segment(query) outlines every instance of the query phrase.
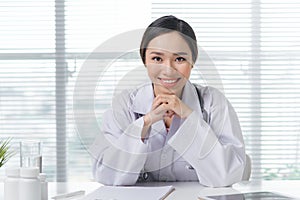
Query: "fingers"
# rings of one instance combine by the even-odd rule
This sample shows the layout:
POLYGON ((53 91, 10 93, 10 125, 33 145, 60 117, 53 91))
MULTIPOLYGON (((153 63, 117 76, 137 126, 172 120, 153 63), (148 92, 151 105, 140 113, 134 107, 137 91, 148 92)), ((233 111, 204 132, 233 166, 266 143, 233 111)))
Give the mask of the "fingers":
POLYGON ((150 112, 149 113, 149 118, 151 118, 150 122, 151 121, 150 125, 158 121, 163 119, 165 117, 173 117, 171 116, 176 115, 182 118, 187 117, 191 111, 191 109, 187 106, 175 95, 171 95, 163 94, 165 95, 160 95, 156 96, 152 104, 152 107, 150 112))
POLYGON ((186 118, 191 112, 191 109, 179 99, 176 95, 172 94, 173 95, 169 95, 163 94, 165 95, 159 95, 154 99, 153 106, 154 106, 153 109, 161 108, 159 109, 164 112, 164 116, 171 116, 175 114, 182 118, 186 118))
POLYGON ((166 104, 168 103, 165 101, 160 100, 162 99, 156 98, 155 98, 153 102, 152 107, 153 110, 157 108, 161 105, 165 103, 166 104))
POLYGON ((172 117, 175 113, 176 112, 172 111, 167 110, 164 115, 164 117, 172 117))
POLYGON ((170 104, 171 102, 176 100, 177 96, 176 98, 176 95, 158 95, 154 100, 153 104, 157 105, 157 106, 164 103, 166 104, 170 104))
POLYGON ((155 112, 155 113, 160 114, 161 117, 169 117, 173 116, 176 112, 174 111, 177 109, 172 106, 176 105, 172 102, 177 101, 177 97, 174 95, 158 95, 154 100, 153 104, 152 105, 152 110, 156 111, 155 112))
POLYGON ((161 109, 167 109, 164 104, 168 104, 168 100, 164 97, 161 97, 159 96, 155 98, 152 105, 152 110, 154 110, 158 108, 159 107, 161 107, 161 109))

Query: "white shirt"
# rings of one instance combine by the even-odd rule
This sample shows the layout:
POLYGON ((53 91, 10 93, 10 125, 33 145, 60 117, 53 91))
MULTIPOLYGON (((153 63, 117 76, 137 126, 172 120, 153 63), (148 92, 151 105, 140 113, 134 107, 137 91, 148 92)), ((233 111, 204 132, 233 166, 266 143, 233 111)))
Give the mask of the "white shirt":
POLYGON ((92 155, 94 159, 93 172, 95 179, 103 184, 114 185, 132 185, 138 181, 199 181, 201 184, 214 187, 231 185, 236 182, 241 181, 245 165, 245 149, 241 130, 237 116, 233 108, 223 94, 214 88, 197 86, 203 100, 204 108, 207 113, 207 122, 203 120, 199 99, 194 85, 189 82, 185 85, 182 95, 182 101, 190 107, 193 111, 186 119, 181 119, 177 116, 174 116, 168 134, 163 120, 157 122, 152 125, 149 131, 149 136, 143 143, 141 139, 141 133, 144 121, 142 116, 150 111, 154 97, 152 84, 149 82, 133 90, 123 92, 113 100, 111 109, 104 113, 102 124, 102 132, 95 141, 91 148, 92 155))

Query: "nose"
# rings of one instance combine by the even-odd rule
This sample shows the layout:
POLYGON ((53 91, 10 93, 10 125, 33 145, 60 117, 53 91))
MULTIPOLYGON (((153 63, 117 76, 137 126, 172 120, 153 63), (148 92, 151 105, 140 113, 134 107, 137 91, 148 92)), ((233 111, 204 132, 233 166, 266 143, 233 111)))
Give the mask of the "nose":
POLYGON ((166 70, 164 70, 166 74, 171 74, 175 72, 175 69, 173 65, 171 60, 166 60, 164 64, 165 65, 164 68, 166 70))

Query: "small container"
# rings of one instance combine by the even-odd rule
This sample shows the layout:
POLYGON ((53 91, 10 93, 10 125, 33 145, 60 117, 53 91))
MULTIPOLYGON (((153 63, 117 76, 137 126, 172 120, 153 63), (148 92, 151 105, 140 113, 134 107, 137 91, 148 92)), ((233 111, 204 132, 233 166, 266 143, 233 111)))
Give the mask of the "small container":
POLYGON ((46 179, 47 178, 45 173, 40 173, 39 175, 39 179, 41 183, 41 200, 48 200, 48 183, 46 179))
POLYGON ((29 167, 27 168, 21 168, 20 171, 19 193, 19 199, 22 200, 41 200, 41 183, 39 179, 38 178, 39 172, 39 168, 33 168, 29 167))
POLYGON ((40 141, 30 140, 25 140, 20 142, 20 167, 38 167, 40 171, 38 172, 42 173, 42 145, 40 141))
POLYGON ((20 172, 20 168, 6 168, 6 177, 4 181, 4 200, 19 200, 19 188, 20 172))

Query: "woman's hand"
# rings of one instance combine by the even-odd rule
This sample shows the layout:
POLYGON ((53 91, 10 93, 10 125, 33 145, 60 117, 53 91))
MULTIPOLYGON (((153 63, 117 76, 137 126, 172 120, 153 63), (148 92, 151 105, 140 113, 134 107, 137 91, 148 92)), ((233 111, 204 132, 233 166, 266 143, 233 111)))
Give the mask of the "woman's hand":
POLYGON ((192 109, 190 108, 179 99, 176 95, 172 94, 160 94, 153 100, 151 111, 144 116, 144 125, 141 136, 143 142, 147 136, 149 128, 152 124, 158 121, 163 119, 165 117, 170 117, 170 118, 175 114, 181 118, 185 118, 189 116, 192 112, 192 109))
POLYGON ((181 118, 185 118, 189 116, 188 115, 192 113, 192 109, 190 108, 179 99, 176 95, 172 94, 159 94, 154 100, 152 106, 151 111, 144 116, 144 120, 146 125, 151 125, 156 122, 163 119, 165 117, 171 117, 175 114, 181 118))

